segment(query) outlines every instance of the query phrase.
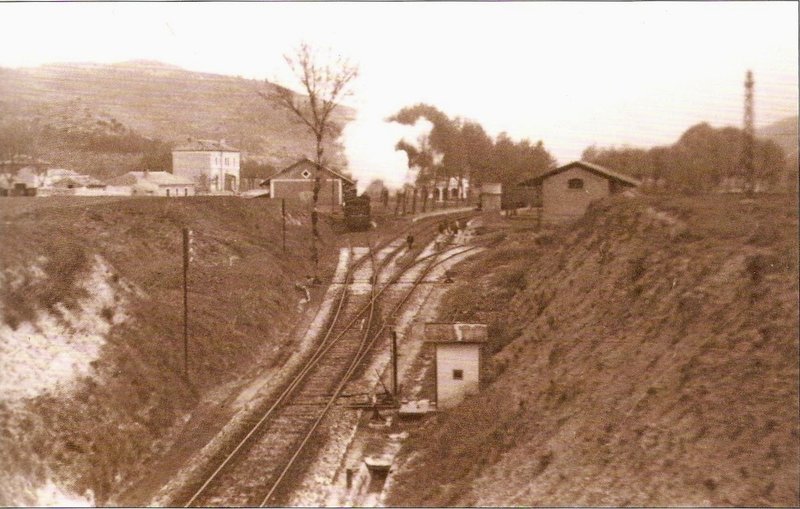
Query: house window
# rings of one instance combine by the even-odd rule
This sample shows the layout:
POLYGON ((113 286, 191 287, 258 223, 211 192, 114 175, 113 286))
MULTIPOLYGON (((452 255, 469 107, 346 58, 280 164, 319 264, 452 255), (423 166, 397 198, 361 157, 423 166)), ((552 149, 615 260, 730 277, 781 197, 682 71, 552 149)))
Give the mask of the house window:
POLYGON ((463 380, 463 370, 459 369, 454 369, 452 374, 453 380, 463 380))
POLYGON ((229 159, 226 157, 224 161, 224 165, 227 166, 229 165, 229 159))
POLYGON ((184 188, 184 196, 188 196, 188 188, 184 188))
POLYGON ((170 189, 166 189, 166 196, 169 197, 170 195, 170 189))
POLYGON ((304 178, 308 179, 311 175, 311 173, 306 169, 307 170, 303 170, 301 174, 304 178))
POLYGON ((584 187, 584 182, 582 179, 578 178, 573 178, 568 181, 568 188, 571 189, 583 189, 584 187))

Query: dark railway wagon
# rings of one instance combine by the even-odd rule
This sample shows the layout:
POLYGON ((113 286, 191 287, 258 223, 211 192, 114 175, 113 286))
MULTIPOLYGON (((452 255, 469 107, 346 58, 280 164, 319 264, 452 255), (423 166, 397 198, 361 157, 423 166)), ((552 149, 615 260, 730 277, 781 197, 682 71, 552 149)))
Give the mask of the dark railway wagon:
POLYGON ((370 196, 363 194, 360 196, 346 196, 344 204, 344 216, 346 227, 351 231, 363 231, 371 228, 371 219, 370 196))

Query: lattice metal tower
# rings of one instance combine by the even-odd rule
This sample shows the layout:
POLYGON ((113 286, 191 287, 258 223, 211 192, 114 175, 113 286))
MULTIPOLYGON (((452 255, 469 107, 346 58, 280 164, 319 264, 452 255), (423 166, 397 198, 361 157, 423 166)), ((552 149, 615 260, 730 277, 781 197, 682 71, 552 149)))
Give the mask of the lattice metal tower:
POLYGON ((744 115, 742 165, 747 192, 752 193, 755 189, 754 146, 755 141, 754 126, 754 100, 753 96, 754 86, 753 72, 748 70, 746 75, 745 86, 745 94, 744 115))

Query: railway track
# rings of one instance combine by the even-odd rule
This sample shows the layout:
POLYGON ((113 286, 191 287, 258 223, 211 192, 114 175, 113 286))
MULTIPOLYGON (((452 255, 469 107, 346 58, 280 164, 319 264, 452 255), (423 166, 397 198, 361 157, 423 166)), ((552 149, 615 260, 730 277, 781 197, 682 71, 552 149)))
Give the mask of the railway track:
POLYGON ((378 248, 370 247, 357 253, 351 248, 350 264, 335 305, 333 316, 322 338, 308 360, 260 418, 253 420, 252 427, 185 502, 185 506, 246 506, 276 504, 287 489, 287 480, 319 426, 386 328, 386 323, 378 311, 378 303, 392 315, 403 306, 433 267, 454 256, 475 248, 465 247, 441 253, 422 254, 414 263, 402 268, 393 263, 404 248, 404 241, 397 239, 378 248))

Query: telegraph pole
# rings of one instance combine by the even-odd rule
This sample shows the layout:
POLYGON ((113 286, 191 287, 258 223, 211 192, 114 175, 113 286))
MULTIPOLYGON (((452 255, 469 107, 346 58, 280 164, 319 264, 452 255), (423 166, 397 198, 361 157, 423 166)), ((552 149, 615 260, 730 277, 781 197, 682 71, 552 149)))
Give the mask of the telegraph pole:
POLYGON ((743 144, 742 163, 746 185, 746 191, 748 195, 752 195, 755 191, 754 145, 754 99, 753 95, 754 87, 753 71, 748 70, 746 75, 745 86, 744 123, 743 131, 744 137, 743 144))
POLYGON ((397 400, 399 391, 398 374, 397 334, 395 329, 396 328, 392 327, 391 332, 391 351, 392 373, 392 396, 397 400))
POLYGON ((183 331, 184 353, 184 375, 187 381, 189 380, 188 371, 188 267, 190 258, 189 254, 190 234, 190 230, 184 226, 182 231, 183 235, 183 331))
POLYGON ((281 203, 282 227, 282 242, 283 252, 286 253, 286 215, 285 198, 281 198, 281 203))

